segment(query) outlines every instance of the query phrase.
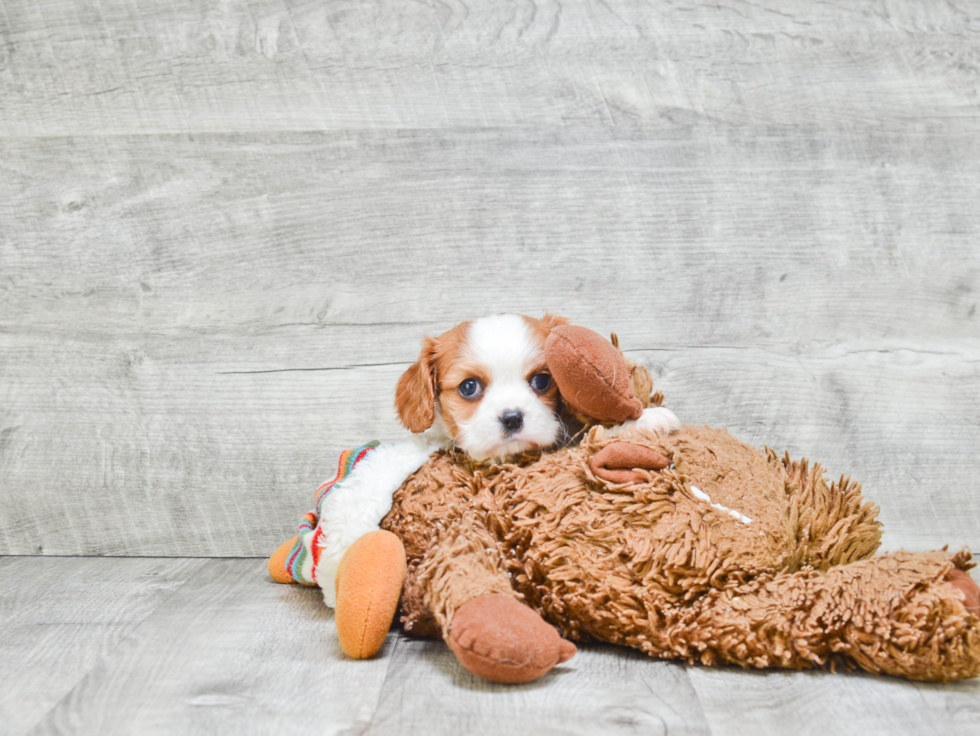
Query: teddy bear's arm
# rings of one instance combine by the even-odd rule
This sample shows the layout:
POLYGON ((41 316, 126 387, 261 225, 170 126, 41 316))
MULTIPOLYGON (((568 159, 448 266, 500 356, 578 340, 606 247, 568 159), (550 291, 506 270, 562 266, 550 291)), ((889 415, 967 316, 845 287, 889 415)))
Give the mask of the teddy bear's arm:
POLYGON ((445 634, 448 630, 456 610, 472 599, 482 595, 498 594, 517 598, 505 569, 497 541, 483 525, 475 513, 465 512, 457 519, 444 525, 437 542, 431 546, 419 568, 418 583, 423 590, 425 602, 445 634))
POLYGON ((827 573, 809 567, 796 573, 764 576, 730 589, 710 593, 697 604, 696 616, 678 627, 670 636, 672 649, 685 658, 711 664, 720 661, 759 667, 809 668, 840 657, 869 671, 922 680, 946 681, 980 675, 980 628, 975 607, 977 586, 961 568, 968 566, 969 552, 953 556, 943 552, 898 552, 831 568, 827 573))
POLYGON ((682 426, 677 417, 668 409, 659 405, 660 399, 651 395, 653 382, 648 370, 641 365, 629 363, 618 347, 618 339, 614 334, 612 343, 590 329, 574 325, 563 325, 553 329, 547 339, 545 349, 547 364, 565 402, 587 427, 598 422, 607 425, 607 435, 627 434, 635 428, 668 435, 682 426))
POLYGON ((507 573, 495 538, 481 523, 477 513, 467 512, 454 523, 444 527, 440 538, 423 560, 418 577, 426 605, 433 613, 448 644, 461 664, 475 674, 495 682, 522 683, 533 681, 576 653, 575 645, 565 640, 533 610, 517 599, 507 573))

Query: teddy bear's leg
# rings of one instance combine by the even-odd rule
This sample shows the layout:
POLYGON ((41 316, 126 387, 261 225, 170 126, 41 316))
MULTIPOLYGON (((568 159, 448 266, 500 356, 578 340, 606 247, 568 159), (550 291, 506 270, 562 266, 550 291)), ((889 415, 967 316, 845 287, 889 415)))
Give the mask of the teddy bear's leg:
POLYGON ((699 603, 695 617, 680 626, 673 641, 681 647, 680 655, 707 663, 723 661, 761 667, 805 668, 843 659, 870 671, 921 680, 947 681, 980 675, 980 618, 970 608, 969 592, 977 586, 962 570, 968 564, 969 552, 953 556, 943 552, 910 553, 899 552, 835 567, 824 573, 811 568, 759 579, 731 589, 711 593, 699 603))
POLYGON ((392 533, 382 529, 363 535, 348 548, 340 561, 335 579, 336 597, 335 619, 339 641, 345 653, 358 659, 371 657, 381 648, 396 612, 406 574, 406 555, 401 540, 392 533))
POLYGON ((771 450, 766 450, 769 464, 784 471, 787 477, 787 485, 796 489, 792 499, 793 513, 798 517, 798 552, 794 561, 796 566, 809 565, 821 570, 871 557, 877 551, 881 536, 881 524, 877 520, 878 506, 863 499, 860 484, 847 477, 828 483, 822 467, 805 459, 792 461, 787 453, 781 456, 771 450))
POLYGON ((966 609, 973 614, 980 617, 980 587, 965 570, 955 568, 947 576, 947 580, 955 588, 961 592, 966 609))

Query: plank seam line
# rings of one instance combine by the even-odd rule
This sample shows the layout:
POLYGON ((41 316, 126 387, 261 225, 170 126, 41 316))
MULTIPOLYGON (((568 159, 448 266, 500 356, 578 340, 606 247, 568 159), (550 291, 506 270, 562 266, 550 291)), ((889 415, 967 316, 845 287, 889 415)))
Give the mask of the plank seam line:
POLYGON ((351 736, 363 736, 371 731, 378 716, 378 707, 381 703, 381 699, 391 677, 391 667, 395 660, 395 653, 401 644, 402 636, 396 629, 392 628, 387 635, 390 640, 391 648, 388 647, 389 642, 385 641, 385 649, 390 649, 385 655, 389 665, 385 668, 385 675, 378 690, 378 695, 371 710, 371 715, 366 722, 362 721, 358 723, 355 719, 352 729, 343 731, 351 736))
POLYGON ((219 371, 217 375, 245 375, 266 374, 296 372, 318 372, 341 371, 363 368, 401 366, 407 366, 411 363, 403 361, 390 362, 363 364, 355 364, 342 366, 330 367, 292 368, 251 370, 243 371, 219 371))

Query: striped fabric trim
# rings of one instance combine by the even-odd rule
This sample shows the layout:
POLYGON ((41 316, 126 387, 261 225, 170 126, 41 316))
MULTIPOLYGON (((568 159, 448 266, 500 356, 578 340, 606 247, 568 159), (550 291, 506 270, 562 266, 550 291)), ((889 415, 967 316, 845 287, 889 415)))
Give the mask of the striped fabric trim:
POLYGON ((373 441, 356 448, 345 450, 340 457, 336 476, 319 487, 314 498, 314 510, 305 514, 299 526, 299 531, 297 540, 285 561, 285 569, 296 582, 309 585, 316 584, 315 573, 320 554, 322 531, 317 525, 322 512, 323 501, 336 484, 351 474, 356 465, 381 443, 373 441))

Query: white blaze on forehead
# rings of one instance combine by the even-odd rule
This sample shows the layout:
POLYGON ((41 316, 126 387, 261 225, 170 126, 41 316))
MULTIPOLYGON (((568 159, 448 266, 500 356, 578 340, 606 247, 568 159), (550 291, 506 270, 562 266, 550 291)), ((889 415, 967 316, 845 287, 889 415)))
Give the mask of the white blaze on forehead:
POLYGON ((479 363, 487 367, 491 373, 493 381, 523 381, 525 371, 543 358, 543 347, 531 332, 523 318, 512 314, 502 314, 477 319, 469 326, 465 358, 479 363))

